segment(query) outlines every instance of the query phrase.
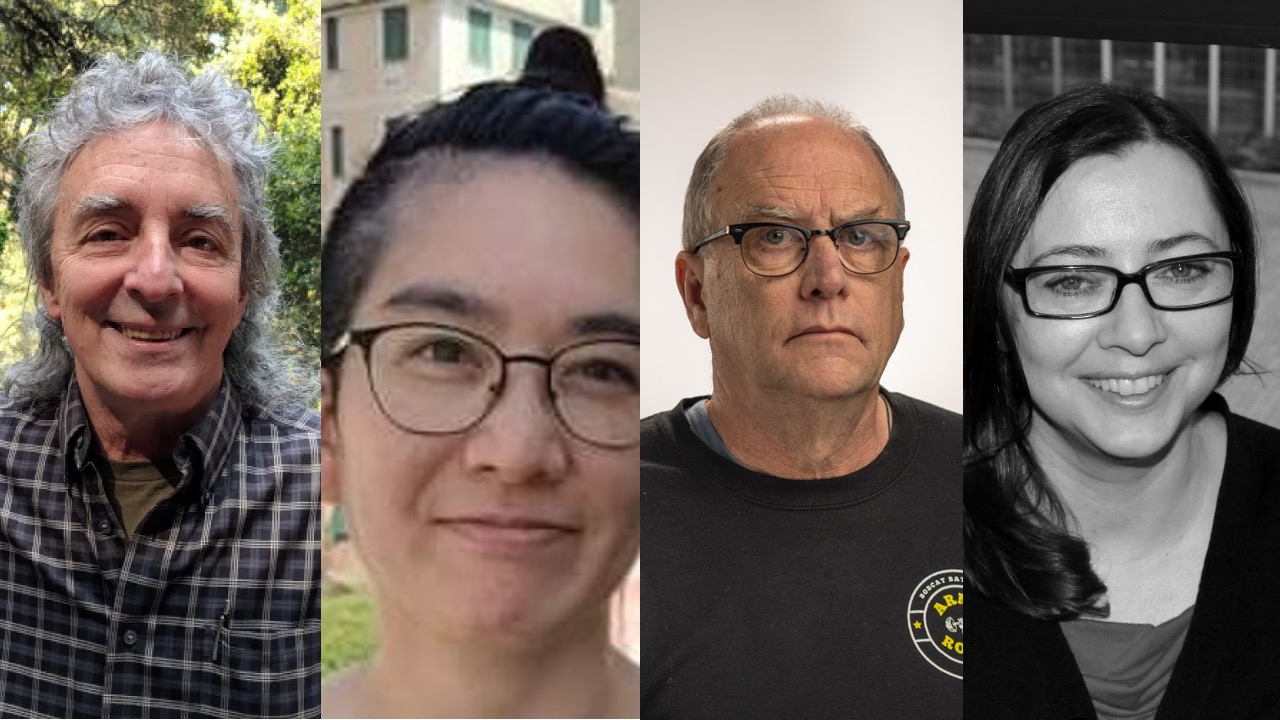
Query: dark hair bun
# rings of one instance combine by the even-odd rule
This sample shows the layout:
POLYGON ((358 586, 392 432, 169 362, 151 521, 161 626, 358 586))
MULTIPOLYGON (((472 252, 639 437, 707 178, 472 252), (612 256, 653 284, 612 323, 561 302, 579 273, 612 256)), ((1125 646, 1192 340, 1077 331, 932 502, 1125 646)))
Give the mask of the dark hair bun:
POLYGON ((521 87, 581 94, 591 98, 596 104, 604 104, 604 82, 591 41, 585 34, 573 28, 557 26, 548 29, 538 35, 530 46, 524 71, 516 84, 521 87))

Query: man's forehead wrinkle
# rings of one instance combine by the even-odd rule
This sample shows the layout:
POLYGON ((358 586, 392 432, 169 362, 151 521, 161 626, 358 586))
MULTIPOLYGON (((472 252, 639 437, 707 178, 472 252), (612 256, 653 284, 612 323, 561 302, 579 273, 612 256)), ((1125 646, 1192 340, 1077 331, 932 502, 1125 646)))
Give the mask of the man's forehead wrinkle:
MULTIPOLYGON (((69 158, 67 169, 78 162, 92 162, 95 166, 94 181, 113 180, 139 182, 138 169, 169 168, 175 162, 181 166, 181 172, 210 179, 221 185, 229 173, 234 185, 235 176, 231 163, 220 155, 185 128, 164 120, 138 124, 95 137, 69 158), (121 158, 121 143, 137 142, 130 134, 149 131, 156 126, 164 127, 179 144, 173 145, 162 141, 147 143, 142 152, 132 152, 121 158)), ((153 178, 143 177, 143 181, 154 182, 153 178)))
POLYGON ((863 216, 886 204, 882 191, 839 172, 835 178, 802 174, 772 177, 756 183, 747 183, 724 198, 734 210, 773 217, 789 216, 793 217, 827 209, 839 215, 863 216))
MULTIPOLYGON (((70 210, 71 221, 78 221, 95 213, 116 210, 143 211, 160 199, 191 194, 178 211, 189 217, 234 223, 239 209, 239 187, 230 167, 214 156, 208 156, 207 161, 178 154, 173 156, 183 161, 180 173, 193 178, 193 182, 174 187, 160 174, 152 172, 152 160, 156 161, 155 167, 165 168, 164 163, 143 153, 132 160, 107 162, 96 166, 92 175, 79 179, 71 186, 60 184, 58 206, 70 210)), ((85 162, 101 159, 90 155, 80 155, 77 160, 85 162)))

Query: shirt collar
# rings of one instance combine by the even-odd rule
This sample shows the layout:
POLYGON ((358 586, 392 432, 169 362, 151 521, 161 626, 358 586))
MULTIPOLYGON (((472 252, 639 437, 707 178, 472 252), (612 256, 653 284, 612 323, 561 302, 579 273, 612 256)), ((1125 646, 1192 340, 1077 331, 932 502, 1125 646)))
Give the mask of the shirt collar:
MULTIPOLYGON (((200 467, 201 493, 207 494, 222 471, 235 437, 241 426, 241 404, 229 381, 224 375, 215 397, 200 421, 180 438, 171 456, 173 461, 185 477, 193 465, 200 467)), ((73 371, 58 414, 59 424, 60 446, 73 463, 78 475, 92 458, 94 444, 92 431, 75 375, 73 371)))

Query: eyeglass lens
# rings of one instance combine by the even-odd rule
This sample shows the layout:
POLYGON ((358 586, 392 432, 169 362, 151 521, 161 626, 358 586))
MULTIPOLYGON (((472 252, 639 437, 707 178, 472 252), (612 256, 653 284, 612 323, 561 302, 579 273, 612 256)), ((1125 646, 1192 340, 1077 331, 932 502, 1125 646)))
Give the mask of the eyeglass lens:
MULTIPOLYGON (((498 349, 476 337, 448 329, 428 326, 411 326, 386 330, 370 348, 370 374, 375 394, 384 412, 401 427, 419 433, 446 433, 463 431, 482 419, 496 403, 503 388, 506 362, 498 349)), ((550 387, 556 413, 569 431, 585 441, 607 446, 628 446, 638 442, 639 391, 639 349, 636 344, 622 341, 596 341, 571 347, 554 355, 550 362, 550 387)))
MULTIPOLYGON (((805 258, 807 242, 805 235, 800 229, 783 225, 767 225, 747 229, 742 237, 742 255, 749 268, 762 275, 784 275, 797 269, 805 258)), ((848 270, 858 273, 876 273, 884 270, 892 264, 898 252, 899 238, 896 229, 891 225, 880 223, 862 223, 837 229, 835 240, 841 262, 848 270)))
MULTIPOLYGON (((1120 279, 1111 271, 1092 269, 1063 269, 1047 268, 1042 272, 1031 274, 1026 280, 1026 294, 1028 305, 1033 312, 1051 315, 1082 315, 1104 311, 1113 304, 1120 279)), ((1224 299, 1231 294, 1233 286, 1233 265, 1227 258, 1199 258, 1191 260, 1177 259, 1151 267, 1143 276, 1152 301, 1161 308, 1179 308, 1203 305, 1224 299)))

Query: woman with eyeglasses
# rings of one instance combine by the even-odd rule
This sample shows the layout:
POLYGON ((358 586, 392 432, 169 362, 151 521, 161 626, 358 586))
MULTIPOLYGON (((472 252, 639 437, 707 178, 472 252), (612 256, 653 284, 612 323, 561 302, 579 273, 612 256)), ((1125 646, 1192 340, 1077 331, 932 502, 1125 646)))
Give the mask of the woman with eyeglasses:
POLYGON ((966 718, 1251 718, 1280 716, 1280 636, 1270 607, 1280 592, 1275 570, 1280 541, 1280 431, 1232 414, 1216 387, 1241 370, 1254 318, 1258 254, 1250 206, 1214 144, 1186 113, 1155 95, 1112 85, 1080 87, 1031 108, 1014 123, 976 193, 965 238, 965 543, 969 602, 965 692, 966 718))
POLYGON ((591 98, 524 85, 485 85, 400 124, 383 143, 332 217, 323 252, 323 477, 329 500, 343 504, 378 607, 379 647, 370 662, 325 684, 324 713, 336 717, 638 717, 638 668, 610 645, 608 600, 637 556, 639 540, 638 415, 639 366, 638 225, 639 137, 591 98))

